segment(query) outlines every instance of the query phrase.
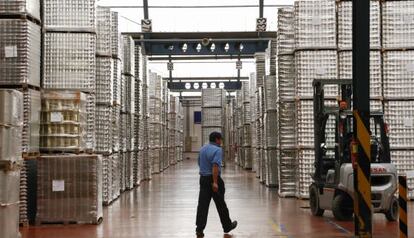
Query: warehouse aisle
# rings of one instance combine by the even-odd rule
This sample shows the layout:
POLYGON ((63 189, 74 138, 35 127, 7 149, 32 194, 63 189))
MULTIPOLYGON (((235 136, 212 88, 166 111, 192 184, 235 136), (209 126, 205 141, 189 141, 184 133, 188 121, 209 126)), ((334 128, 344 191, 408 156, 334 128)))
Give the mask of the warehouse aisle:
MULTIPOLYGON (((170 238, 195 238, 194 227, 198 192, 197 164, 193 159, 170 168, 162 174, 154 176, 151 182, 145 183, 135 190, 125 194, 104 211, 104 222, 98 226, 87 225, 53 226, 22 228, 22 238, 123 238, 151 237, 170 238)), ((236 166, 230 165, 225 169, 223 176, 227 186, 226 191, 226 197, 232 218, 238 220, 240 226, 230 235, 223 236, 217 213, 213 201, 210 207, 209 221, 205 232, 207 238, 246 238, 279 237, 351 237, 353 224, 349 222, 345 223, 339 223, 334 221, 328 211, 325 218, 314 218, 310 214, 307 201, 299 201, 295 199, 279 199, 277 193, 259 184, 253 173, 242 170, 236 166)), ((375 237, 397 237, 397 223, 387 223, 382 215, 375 215, 375 237)), ((414 221, 414 216, 411 214, 410 220, 414 221)))

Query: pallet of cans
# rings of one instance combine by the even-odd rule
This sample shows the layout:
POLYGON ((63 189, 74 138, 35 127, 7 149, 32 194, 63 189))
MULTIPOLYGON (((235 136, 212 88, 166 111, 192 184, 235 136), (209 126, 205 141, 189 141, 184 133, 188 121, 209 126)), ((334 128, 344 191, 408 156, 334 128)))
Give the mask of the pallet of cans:
POLYGON ((19 206, 20 198, 20 169, 22 165, 21 152, 21 137, 23 121, 23 95, 16 90, 2 89, 0 91, 0 205, 0 237, 19 237, 19 216, 20 210, 19 206))
POLYGON ((41 127, 40 132, 40 150, 44 152, 75 152, 79 153, 87 150, 87 102, 87 94, 77 91, 44 91, 42 95, 41 127))
POLYGON ((96 35, 92 33, 70 33, 48 32, 44 34, 43 63, 44 61, 43 74, 43 87, 46 89, 72 89, 81 90, 85 92, 94 92, 96 85, 96 35))
POLYGON ((46 30, 51 31, 68 31, 76 29, 77 31, 94 32, 96 31, 96 0, 73 0, 69 1, 53 0, 43 0, 43 23, 46 30))
POLYGON ((414 11, 414 1, 404 0, 406 1, 384 1, 382 4, 382 40, 383 48, 388 50, 393 49, 414 49, 414 21, 413 17, 414 11))
POLYGON ((0 15, 6 16, 15 15, 27 15, 37 20, 38 22, 40 19, 40 2, 37 0, 16 0, 12 1, 8 0, 0 0, 0 15))
POLYGON ((37 162, 38 170, 38 191, 36 224, 42 224, 54 223, 65 224, 98 224, 103 220, 102 199, 102 157, 98 155, 51 155, 49 156, 43 156, 39 157, 37 162))
POLYGON ((22 93, 16 90, 6 89, 0 89, 0 156, 0 160, 5 161, 15 162, 21 160, 22 150, 22 136, 23 114, 23 97, 22 93))
MULTIPOLYGON (((352 5, 353 5, 352 1, 338 1, 338 17, 337 21, 338 31, 338 49, 343 50, 352 50, 352 5)), ((370 1, 370 49, 381 49, 381 18, 380 1, 370 1)))
POLYGON ((319 49, 324 48, 336 49, 337 34, 336 31, 336 5, 334 0, 300 0, 295 2, 295 49, 308 49, 315 48, 319 49))
POLYGON ((41 27, 35 23, 25 19, 0 19, 0 48, 3 54, 0 58, 0 84, 5 86, 18 85, 31 85, 36 87, 40 87, 41 51, 41 27))

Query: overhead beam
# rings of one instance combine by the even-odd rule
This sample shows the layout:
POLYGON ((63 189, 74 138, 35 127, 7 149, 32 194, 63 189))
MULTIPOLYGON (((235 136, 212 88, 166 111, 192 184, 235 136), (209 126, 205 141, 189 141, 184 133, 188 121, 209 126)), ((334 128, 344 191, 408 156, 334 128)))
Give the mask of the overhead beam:
MULTIPOLYGON (((172 80, 175 81, 227 81, 236 80, 239 78, 237 77, 173 77, 172 80)), ((249 77, 240 77, 241 80, 249 80, 249 77)), ((164 80, 168 80, 170 78, 163 78, 164 80)))
MULTIPOLYGON (((226 56, 188 56, 172 57, 170 58, 174 61, 196 60, 237 60, 239 56, 235 55, 228 55, 226 56)), ((150 61, 168 61, 169 59, 169 57, 162 57, 164 56, 158 57, 154 57, 152 56, 147 58, 150 61)), ((254 58, 254 54, 250 55, 245 54, 247 55, 240 55, 240 59, 250 59, 254 58)))
MULTIPOLYGON (((215 5, 207 6, 187 5, 176 5, 174 6, 148 6, 149 9, 196 9, 217 8, 256 8, 261 6, 259 5, 215 5)), ((101 6, 104 7, 109 8, 130 9, 145 8, 144 6, 130 5, 116 6, 118 5, 109 5, 105 6, 101 6)), ((292 5, 286 4, 285 5, 279 4, 270 4, 268 5, 263 5, 264 8, 281 8, 292 7, 292 5)))
MULTIPOLYGON (((222 40, 232 40, 241 39, 246 40, 251 39, 249 40, 265 39, 269 38, 272 39, 276 38, 278 32, 272 31, 262 32, 261 37, 259 37, 257 31, 246 31, 248 32, 240 31, 235 31, 233 32, 155 32, 147 33, 150 35, 150 39, 155 40, 201 40, 207 38, 213 40, 221 39, 222 40)), ((129 33, 123 33, 132 36, 136 40, 140 40, 143 33, 139 32, 131 32, 129 33)))
POLYGON ((235 82, 224 81, 220 82, 169 82, 168 84, 168 88, 169 90, 174 92, 193 91, 198 92, 196 91, 201 91, 202 89, 203 84, 207 84, 207 88, 219 88, 219 84, 224 84, 224 89, 228 91, 232 91, 239 90, 242 88, 242 83, 238 81, 239 82, 235 82), (211 84, 215 84, 215 87, 212 87, 211 84))

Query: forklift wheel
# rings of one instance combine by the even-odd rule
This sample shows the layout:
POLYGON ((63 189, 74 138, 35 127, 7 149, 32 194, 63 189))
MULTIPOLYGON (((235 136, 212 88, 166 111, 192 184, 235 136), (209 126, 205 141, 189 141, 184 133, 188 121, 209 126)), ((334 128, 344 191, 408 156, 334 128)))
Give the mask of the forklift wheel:
POLYGON ((324 212, 324 210, 319 207, 319 203, 318 190, 315 186, 311 186, 310 189, 310 200, 309 198, 310 203, 310 207, 312 215, 317 216, 322 216, 324 212))
POLYGON ((333 200, 332 205, 332 211, 335 218, 340 221, 348 221, 352 220, 353 216, 353 210, 352 201, 348 201, 351 199, 346 196, 347 195, 341 194, 337 194, 333 200))
POLYGON ((385 212, 385 215, 388 221, 392 222, 397 220, 398 218, 398 216, 399 204, 397 199, 394 195, 391 200, 390 206, 389 210, 385 212))

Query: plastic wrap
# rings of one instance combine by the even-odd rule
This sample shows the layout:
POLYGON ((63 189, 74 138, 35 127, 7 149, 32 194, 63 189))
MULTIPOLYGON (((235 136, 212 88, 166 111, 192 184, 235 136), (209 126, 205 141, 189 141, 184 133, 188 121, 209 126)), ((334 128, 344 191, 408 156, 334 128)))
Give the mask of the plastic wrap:
MULTIPOLYGON (((397 167, 398 173, 400 175, 410 171, 414 170, 414 150, 409 150, 405 149, 403 150, 391 150, 391 159, 393 164, 397 167)), ((408 178, 407 182, 408 188, 408 198, 413 200, 414 196, 414 179, 412 178, 408 178)))
POLYGON ((5 126, 3 125, 10 126, 21 126, 23 122, 23 97, 22 93, 16 90, 8 89, 0 89, 0 113, 0 125, 5 126))
POLYGON ((266 135, 265 141, 268 149, 269 148, 275 148, 279 146, 278 136, 279 134, 279 130, 278 113, 275 109, 274 111, 269 111, 265 114, 264 119, 264 123, 265 137, 266 135))
POLYGON ((389 126, 389 140, 391 149, 395 149, 414 148, 414 105, 413 101, 386 101, 384 104, 384 116, 385 122, 387 122, 389 126))
MULTIPOLYGON (((295 60, 296 88, 297 96, 304 97, 313 98, 313 88, 312 84, 315 79, 337 79, 337 52, 332 50, 323 50, 319 51, 300 51, 295 53, 295 60)), ((325 86, 325 96, 332 96, 334 97, 338 95, 338 88, 335 84, 335 86, 325 86)))
POLYGON ((1 205, 0 208, 0 237, 5 238, 20 238, 19 229, 19 206, 18 202, 8 205, 1 205))
POLYGON ((277 51, 278 55, 289 54, 293 54, 295 47, 295 40, 294 17, 294 9, 292 8, 279 8, 278 11, 278 24, 277 43, 277 47, 278 47, 277 51))
POLYGON ((16 203, 20 200, 20 170, 14 170, 8 171, 4 170, 0 170, 0 206, 16 203))
POLYGON ((279 115, 278 119, 279 123, 278 135, 281 149, 291 149, 296 148, 297 142, 297 131, 295 107, 295 102, 283 102, 279 104, 279 115))
POLYGON ((112 152, 112 141, 113 137, 112 134, 113 130, 112 126, 112 120, 110 120, 112 117, 112 107, 108 106, 97 105, 95 114, 96 116, 95 124, 96 126, 96 151, 100 153, 109 154, 112 152))
POLYGON ((215 126, 219 127, 223 126, 224 122, 224 118, 223 109, 221 108, 202 108, 202 126, 205 127, 215 127, 215 126))
POLYGON ((275 75, 265 76, 264 88, 264 92, 265 108, 266 112, 268 110, 273 110, 277 109, 277 79, 275 75))
POLYGON ((102 203, 102 158, 97 155, 60 155, 58 156, 41 156, 38 160, 38 185, 37 212, 36 221, 39 223, 62 222, 71 222, 97 224, 101 221, 103 216, 102 203))
POLYGON ((264 77, 266 74, 265 55, 265 53, 256 53, 255 55, 256 73, 256 86, 259 87, 263 87, 264 83, 264 77))
POLYGON ((297 189, 296 180, 296 175, 298 170, 297 154, 297 150, 281 150, 280 156, 279 171, 279 196, 284 197, 291 197, 296 196, 296 187, 297 189))
MULTIPOLYGON (((338 4, 338 48, 342 50, 351 50, 352 48, 352 1, 340 1, 338 4)), ((380 1, 370 1, 370 49, 381 49, 381 34, 380 1)))
POLYGON ((268 155, 266 157, 267 159, 266 164, 267 168, 266 175, 267 175, 266 180, 266 186, 270 187, 274 187, 278 186, 279 182, 278 179, 278 170, 279 158, 280 154, 279 150, 273 149, 269 149, 264 152, 268 155))
MULTIPOLYGON (((297 142, 299 147, 310 148, 314 148, 314 117, 313 100, 302 100, 298 102, 296 107, 297 115, 297 142)), ((335 118, 330 116, 327 122, 325 131, 326 133, 326 142, 327 146, 335 146, 335 118)), ((338 102, 334 101, 325 101, 325 105, 330 106, 336 106, 338 102)))
POLYGON ((388 51, 383 53, 383 77, 384 97, 388 99, 402 99, 413 98, 414 94, 414 51, 388 51))
POLYGON ((336 48, 336 39, 337 35, 336 28, 336 7, 335 0, 301 0, 295 2, 295 47, 301 49, 327 49, 336 48))
POLYGON ((109 155, 104 155, 102 156, 103 170, 102 189, 103 205, 107 205, 111 203, 113 199, 113 190, 112 184, 113 186, 113 181, 112 166, 113 168, 112 161, 112 157, 109 155))
POLYGON ((96 60, 96 102, 100 104, 105 104, 110 105, 113 103, 114 77, 114 63, 112 58, 106 57, 97 57, 96 60))
POLYGON ((24 118, 22 138, 22 152, 38 152, 39 150, 40 121, 41 99, 41 93, 38 91, 30 89, 23 90, 24 110, 24 118))
MULTIPOLYGON (((382 96, 382 78, 381 51, 371 51, 370 54, 370 97, 378 98, 382 96)), ((353 79, 352 75, 353 75, 352 51, 343 51, 338 53, 339 58, 338 62, 339 68, 339 79, 353 79)))
POLYGON ((40 150, 47 151, 83 151, 87 149, 88 133, 89 132, 87 106, 88 108, 88 95, 78 91, 49 91, 43 91, 42 98, 41 125, 40 130, 40 150))
POLYGON ((294 56, 292 55, 280 55, 278 58, 278 95, 279 101, 285 101, 294 100, 296 95, 295 94, 295 75, 294 56))
POLYGON ((92 92, 95 92, 96 82, 96 35, 88 33, 45 33, 44 38, 44 56, 43 54, 44 68, 43 87, 47 89, 74 89, 92 92))
POLYGON ((114 66, 113 67, 113 103, 117 105, 121 105, 121 99, 122 92, 121 83, 122 81, 121 70, 123 66, 122 65, 122 61, 119 59, 114 59, 113 62, 114 66))
POLYGON ((97 47, 96 51, 98 55, 111 56, 112 56, 112 50, 111 39, 112 35, 107 33, 112 33, 111 30, 112 30, 111 25, 111 13, 109 8, 99 7, 97 9, 97 17, 96 21, 97 27, 97 47))
POLYGON ((309 198, 309 188, 313 181, 314 180, 310 177, 314 171, 315 166, 314 165, 315 155, 315 151, 313 150, 300 150, 298 153, 298 180, 297 197, 300 198, 309 198))
POLYGON ((113 12, 111 11, 111 51, 113 56, 120 58, 121 54, 121 35, 119 27, 119 16, 118 12, 113 12))
POLYGON ((37 19, 38 20, 40 20, 40 0, 0 0, 0 13, 9 14, 28 14, 37 19))
POLYGON ((251 118, 251 103, 247 102, 244 102, 242 108, 242 121, 244 125, 249 124, 251 124, 252 119, 251 118))
POLYGON ((383 47, 387 49, 399 49, 414 48, 414 2, 409 0, 404 1, 385 1, 382 5, 382 18, 383 30, 382 34, 383 40, 383 47))
POLYGON ((224 106, 225 90, 221 89, 202 89, 202 107, 222 107, 224 106))
POLYGON ((122 38, 124 56, 123 57, 123 65, 124 65, 122 73, 124 74, 133 75, 135 74, 135 43, 131 36, 124 35, 122 38))
POLYGON ((95 32, 96 28, 96 0, 43 0, 43 17, 44 25, 47 30, 79 30, 95 32))
MULTIPOLYGON (((41 27, 28 20, 20 19, 0 19, 0 84, 7 85, 14 85, 27 84, 39 87, 40 85, 41 45, 41 27)), ((1 8, 1 0, 0 2, 0 10, 1 8)))

